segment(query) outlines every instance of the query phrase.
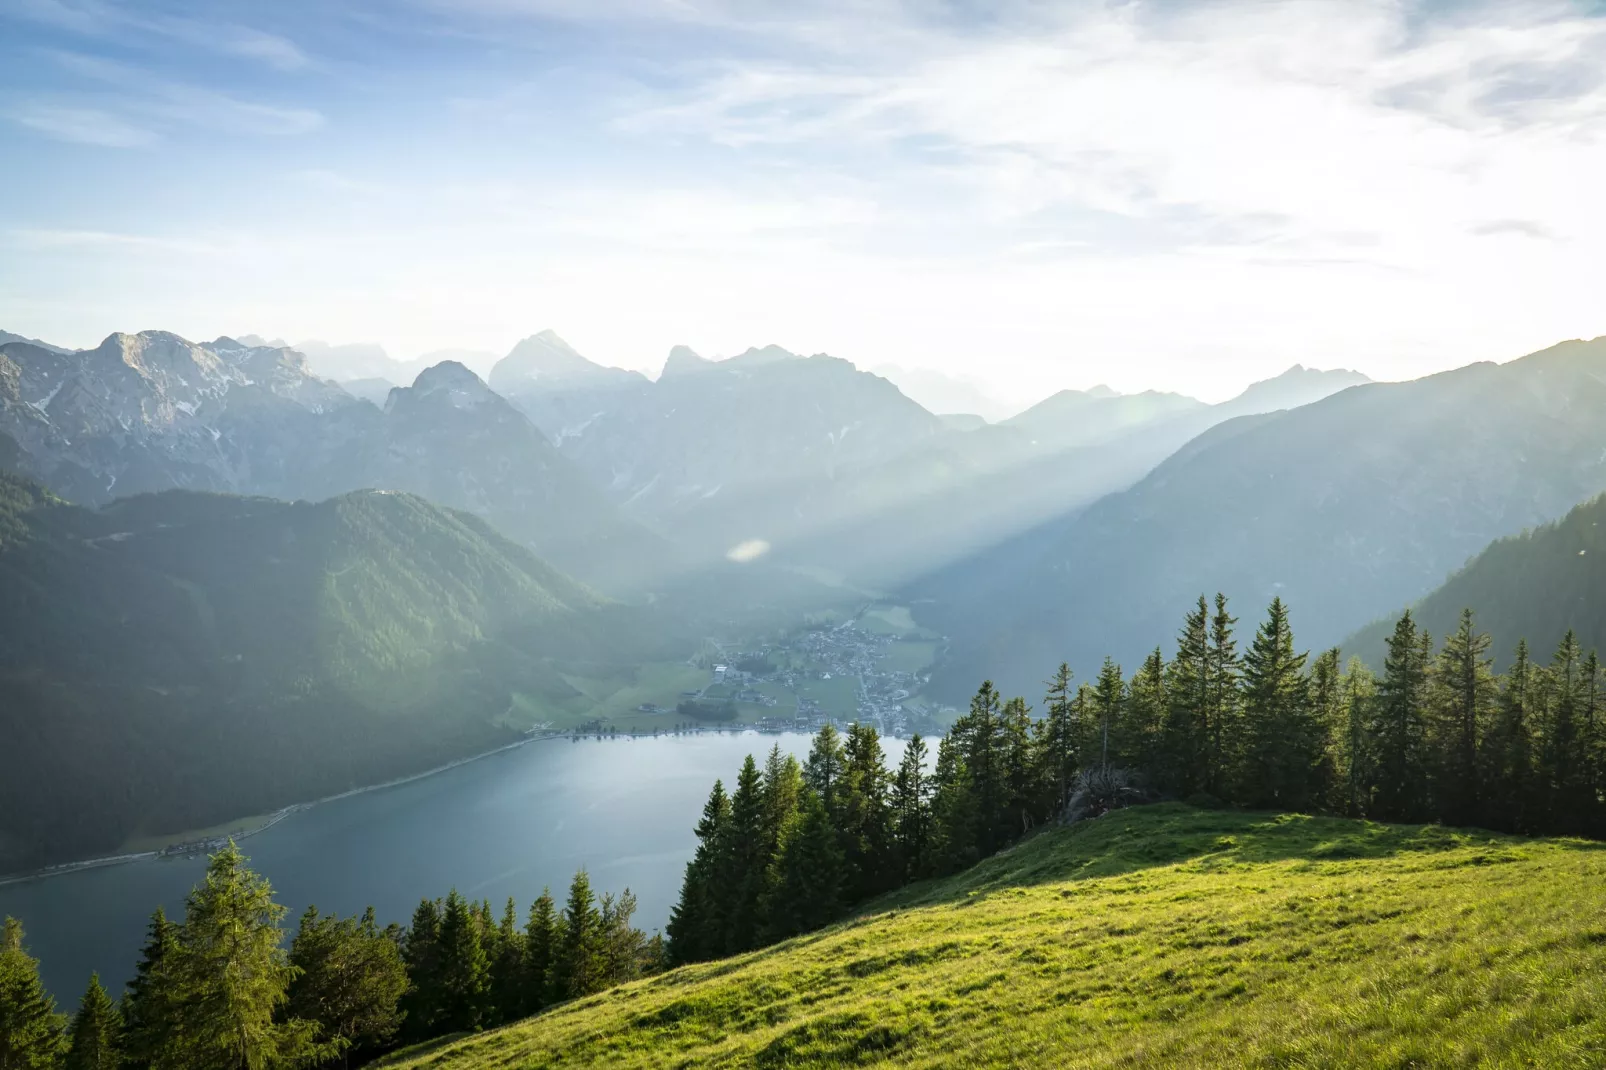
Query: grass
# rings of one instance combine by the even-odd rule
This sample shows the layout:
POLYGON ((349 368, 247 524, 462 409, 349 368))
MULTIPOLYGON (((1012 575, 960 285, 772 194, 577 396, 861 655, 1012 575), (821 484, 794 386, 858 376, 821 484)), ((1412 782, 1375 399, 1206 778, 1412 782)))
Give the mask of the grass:
POLYGON ((258 829, 268 821, 272 815, 265 814, 240 818, 210 827, 155 835, 136 835, 129 838, 116 853, 140 853, 150 851, 158 851, 170 846, 242 836, 258 829))
POLYGON ((858 620, 858 626, 870 633, 912 638, 936 638, 935 634, 919 626, 914 620, 909 607, 901 605, 883 605, 866 610, 858 620))
POLYGON ((665 728, 678 720, 674 715, 653 715, 640 712, 637 707, 643 704, 653 704, 673 709, 681 699, 682 691, 700 689, 709 679, 709 672, 681 662, 657 662, 645 664, 607 676, 593 677, 565 674, 562 679, 573 689, 573 694, 556 698, 531 695, 520 695, 516 719, 522 726, 547 721, 554 729, 565 730, 599 719, 619 730, 665 728))
POLYGON ((1169 804, 1124 811, 1071 828, 1054 828, 955 878, 907 888, 850 922, 761 952, 679 970, 560 1007, 515 1026, 391 1060, 394 1066, 489 1070, 518 1067, 1277 1067, 1599 1067, 1606 1059, 1606 849, 1581 841, 1529 841, 1478 832, 1288 816, 1202 811, 1169 804))
POLYGON ((917 673, 929 667, 935 661, 938 642, 930 640, 900 640, 892 643, 879 660, 880 669, 885 672, 894 672, 898 671, 917 673))
POLYGON ((833 674, 830 680, 812 679, 799 682, 796 693, 798 697, 812 699, 817 702, 822 710, 835 716, 852 719, 858 715, 858 677, 850 675, 833 674))

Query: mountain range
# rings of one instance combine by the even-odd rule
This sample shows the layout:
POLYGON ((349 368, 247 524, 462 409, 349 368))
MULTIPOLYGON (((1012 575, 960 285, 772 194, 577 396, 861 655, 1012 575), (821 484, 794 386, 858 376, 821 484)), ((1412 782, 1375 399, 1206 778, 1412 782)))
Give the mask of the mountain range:
POLYGON ((1275 595, 1290 603, 1299 640, 1318 648, 1337 643, 1352 631, 1433 589, 1452 570, 1497 538, 1549 520, 1606 488, 1606 339, 1565 343, 1506 364, 1481 363, 1411 382, 1361 384, 1299 409, 1231 419, 1193 438, 1135 485, 1010 543, 990 548, 914 585, 924 621, 955 638, 938 685, 959 695, 985 675, 1030 695, 1061 659, 1086 674, 1107 654, 1130 666, 1156 645, 1169 645, 1187 608, 1203 593, 1225 592, 1251 621, 1275 595))

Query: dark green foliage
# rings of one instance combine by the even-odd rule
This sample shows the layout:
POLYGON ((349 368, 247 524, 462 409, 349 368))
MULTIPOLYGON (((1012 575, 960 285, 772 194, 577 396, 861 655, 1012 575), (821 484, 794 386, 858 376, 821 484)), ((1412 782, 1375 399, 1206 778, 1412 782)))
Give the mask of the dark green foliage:
POLYGON ((1426 719, 1429 666, 1426 653, 1430 639, 1418 630, 1409 610, 1401 616, 1390 639, 1369 730, 1372 748, 1369 765, 1373 775, 1368 812, 1382 819, 1403 820, 1416 818, 1427 809, 1426 719))
POLYGON ((396 1035, 401 1023, 400 1002, 408 987, 408 971, 396 938, 378 928, 371 908, 359 917, 342 918, 332 915, 320 915, 315 907, 306 909, 290 948, 289 963, 297 971, 288 988, 286 1010, 289 1017, 316 1023, 318 1042, 340 1052, 345 1062, 360 1061, 362 1056, 383 1050, 396 1035))
POLYGON ((724 936, 720 924, 721 868, 731 821, 731 804, 720 781, 716 780, 696 829, 698 844, 692 860, 688 863, 679 901, 672 910, 666 929, 671 963, 679 965, 715 957, 723 951, 724 936))
POLYGON ((439 901, 425 898, 417 907, 402 942, 402 954, 410 984, 400 1003, 404 1018, 404 1035, 411 1040, 423 1039, 436 1034, 442 1015, 442 994, 440 989, 442 957, 440 938, 441 913, 439 901))
POLYGON ((554 971, 556 980, 553 995, 558 999, 571 999, 589 994, 606 985, 602 920, 587 873, 582 868, 573 878, 563 916, 563 930, 554 971))
POLYGON ((897 846, 896 857, 899 883, 927 875, 931 865, 931 809, 933 782, 926 768, 929 755, 928 748, 920 735, 915 734, 907 743, 892 784, 890 804, 894 838, 897 846))
POLYGON ((611 605, 472 516, 441 509, 411 495, 361 491, 314 505, 176 492, 119 500, 96 512, 63 504, 31 484, 0 473, 0 735, 9 741, 0 754, 0 872, 119 847, 131 836, 202 827, 428 768, 518 738, 504 720, 513 693, 573 695, 560 671, 580 661, 606 666, 635 664, 680 647, 672 629, 641 609, 611 605))
POLYGON ((524 976, 522 998, 517 1017, 533 1013, 552 1000, 556 980, 555 967, 557 952, 562 940, 561 921, 549 889, 543 888, 542 894, 531 906, 525 929, 525 948, 523 958, 524 976))
POLYGON ((45 990, 38 974, 37 961, 25 952, 21 923, 7 917, 0 932, 0 1070, 56 1070, 66 1048, 63 1032, 64 1018, 56 1012, 54 1002, 45 990))
POLYGON ((766 938, 777 940, 815 929, 833 920, 841 909, 844 866, 838 835, 820 797, 810 789, 805 795, 799 811, 788 826, 770 870, 770 890, 766 903, 766 938))
POLYGON ((724 941, 723 954, 736 953, 756 946, 760 924, 759 904, 763 892, 770 840, 766 826, 766 812, 763 782, 753 757, 748 755, 739 771, 731 803, 730 820, 723 838, 713 891, 716 915, 720 918, 724 941))
POLYGON ((126 1065, 139 1070, 151 1066, 162 1041, 163 1025, 170 1011, 166 1005, 171 993, 158 982, 165 964, 175 953, 179 927, 167 919, 162 908, 158 907, 152 916, 147 939, 134 978, 128 985, 121 1002, 124 1032, 123 1046, 126 1065))
POLYGON ((495 1011, 495 1021, 502 1022, 515 1020, 526 1013, 524 1001, 526 970, 525 961, 526 945, 525 934, 519 929, 517 904, 510 896, 506 902, 501 922, 496 930, 494 954, 490 955, 490 998, 495 1011))
POLYGON ((122 1019, 118 1009, 101 984, 97 974, 93 974, 68 1029, 68 1050, 63 1063, 64 1070, 117 1070, 122 1064, 122 1019))
POLYGON ((444 1032, 474 1031, 486 1024, 490 987, 489 966, 482 940, 483 923, 477 916, 477 908, 471 905, 454 889, 447 896, 441 914, 438 939, 439 1017, 435 1027, 444 1032))
POLYGON ((1286 608, 1279 597, 1271 603, 1266 622, 1261 626, 1243 660, 1242 740, 1237 797, 1253 808, 1308 810, 1325 798, 1325 736, 1313 710, 1304 668, 1308 654, 1296 653, 1286 608))

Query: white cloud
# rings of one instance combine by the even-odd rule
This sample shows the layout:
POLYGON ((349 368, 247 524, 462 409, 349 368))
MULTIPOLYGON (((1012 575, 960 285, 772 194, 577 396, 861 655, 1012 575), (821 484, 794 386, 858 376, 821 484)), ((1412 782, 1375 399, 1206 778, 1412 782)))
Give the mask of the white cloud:
POLYGON ((37 103, 23 106, 12 112, 12 118, 22 125, 60 141, 114 148, 134 148, 153 144, 158 138, 151 132, 99 109, 37 103))

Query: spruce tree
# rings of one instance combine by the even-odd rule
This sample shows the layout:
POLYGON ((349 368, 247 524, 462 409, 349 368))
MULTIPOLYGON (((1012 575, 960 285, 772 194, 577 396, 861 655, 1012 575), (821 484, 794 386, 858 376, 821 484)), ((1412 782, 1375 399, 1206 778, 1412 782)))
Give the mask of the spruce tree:
POLYGON ((1383 675, 1373 707, 1373 722, 1368 733, 1372 750, 1368 763, 1373 777, 1371 794, 1372 816, 1384 820, 1415 820, 1426 816, 1427 802, 1426 708, 1428 697, 1428 667, 1423 639, 1409 610, 1403 613, 1387 643, 1383 675))
POLYGON ((92 973, 89 984, 72 1019, 68 1032, 69 1045, 63 1065, 65 1070, 117 1070, 122 1064, 122 1020, 118 1009, 102 986, 97 974, 92 973))
POLYGON ((1008 799, 1001 722, 1002 707, 1001 698, 990 681, 984 681, 971 703, 969 711, 955 722, 949 734, 959 748, 967 775, 970 798, 975 810, 975 849, 983 856, 990 855, 1008 840, 1011 827, 1006 808, 1008 799))
POLYGON ((1209 609, 1205 597, 1201 595, 1195 608, 1188 613, 1178 637, 1177 654, 1168 668, 1166 689, 1168 702, 1162 737, 1163 764, 1160 778, 1160 786, 1182 797, 1207 790, 1209 778, 1209 726, 1211 687, 1209 609))
POLYGON ((1112 745, 1118 765, 1139 770, 1152 771, 1161 763, 1162 734, 1168 705, 1166 665, 1162 651, 1156 647, 1129 682, 1122 714, 1115 727, 1112 745))
POLYGON ((844 860, 845 884, 842 890, 845 902, 857 902, 895 886, 896 877, 893 870, 891 821, 888 800, 888 778, 879 737, 872 725, 856 723, 849 727, 844 748, 844 760, 836 819, 844 860))
POLYGON ((1062 662, 1053 678, 1048 682, 1045 700, 1045 715, 1036 728, 1037 755, 1042 779, 1049 794, 1049 811, 1059 813, 1069 800, 1080 762, 1079 744, 1081 733, 1074 717, 1072 674, 1068 664, 1062 662))
POLYGON ((929 855, 932 784, 924 766, 928 757, 928 749, 920 734, 914 734, 907 743, 892 785, 891 803, 900 879, 906 881, 926 876, 930 861, 929 855))
POLYGON ((1533 785, 1532 713, 1536 698, 1535 669, 1531 662, 1526 641, 1518 642, 1512 665, 1502 680, 1493 726, 1489 734, 1486 760, 1488 792, 1485 811, 1490 823, 1498 828, 1522 832, 1531 831, 1535 811, 1533 785))
POLYGON ((739 772, 736 788, 732 796, 730 820, 715 880, 711 886, 712 916, 718 929, 718 953, 728 954, 752 949, 758 940, 759 911, 769 859, 766 850, 765 809, 761 777, 752 756, 748 754, 739 772))
POLYGON ((979 860, 976 829, 978 818, 974 795, 961 744, 951 732, 940 740, 932 779, 933 787, 930 855, 932 872, 937 875, 946 875, 965 868, 979 860))
POLYGON ((762 774, 764 852, 767 859, 772 859, 778 850, 782 832, 799 806, 804 784, 801 765, 790 755, 782 755, 779 744, 775 744, 767 757, 762 774))
POLYGON ((555 965, 558 999, 580 998, 597 990, 601 982, 600 941, 600 916, 587 872, 581 868, 572 880, 564 913, 562 939, 555 965))
POLYGON ((1343 743, 1346 724, 1341 653, 1338 648, 1330 648, 1317 656, 1312 665, 1307 684, 1311 714, 1320 740, 1321 754, 1318 767, 1319 803, 1325 809, 1342 811, 1346 802, 1343 779, 1343 743))
POLYGON ((16 919, 7 917, 0 929, 0 1070, 56 1070, 65 1051, 64 1021, 39 977, 37 960, 28 955, 24 947, 22 926, 16 919))
POLYGON ((170 1027, 153 1064, 158 1070, 184 1070, 204 1066, 255 1070, 314 1058, 314 1024, 298 1019, 278 1020, 277 1013, 286 1001, 286 989, 294 973, 281 946, 283 907, 274 902, 269 882, 248 869, 243 855, 232 842, 212 857, 203 881, 190 893, 177 941, 158 974, 159 983, 171 992, 164 1000, 170 1027))
POLYGON ((503 916, 497 930, 496 953, 490 964, 491 1002, 497 1022, 514 1021, 524 1016, 524 983, 526 974, 524 962, 525 943, 523 934, 519 930, 516 904, 511 895, 506 902, 503 916))
POLYGON ((134 978, 127 986, 121 1001, 123 1024, 123 1055, 129 1070, 147 1070, 154 1062, 165 1040, 172 1015, 167 1003, 173 993, 163 982, 163 968, 176 951, 178 926, 168 920, 163 909, 159 906, 153 914, 148 930, 148 934, 134 978))
POLYGON ((526 926, 524 962, 525 976, 522 1014, 532 1014, 553 999, 552 989, 557 976, 554 969, 561 936, 559 916, 549 888, 543 888, 542 893, 531 906, 526 926))
POLYGON ((698 845, 686 869, 679 900, 671 912, 666 929, 670 962, 677 965, 710 959, 723 953, 724 919, 718 914, 715 887, 721 876, 721 868, 731 824, 731 805, 721 782, 716 780, 696 829, 698 845))
POLYGON ((819 795, 811 789, 803 797, 798 813, 787 829, 780 850, 773 863, 765 912, 767 940, 779 940, 822 927, 836 918, 841 910, 841 890, 844 866, 836 831, 819 795))
POLYGON ((1482 738, 1492 720, 1497 691, 1489 650, 1491 638, 1477 630, 1471 609, 1463 610, 1456 631, 1448 636, 1438 656, 1437 671, 1433 677, 1435 750, 1438 756, 1436 778, 1437 811, 1452 824, 1469 824, 1483 820, 1481 752, 1482 738))
POLYGON ((599 987, 607 987, 631 981, 642 975, 648 965, 648 942, 645 934, 631 924, 637 905, 636 897, 627 887, 618 895, 604 895, 599 909, 599 987))
POLYGON ((440 1032, 443 1013, 442 972, 442 953, 440 941, 441 914, 439 901, 426 898, 417 906, 402 942, 402 955, 410 983, 401 1003, 404 1019, 403 1033, 410 1040, 417 1041, 436 1036, 440 1032))
POLYGON ((1539 776, 1544 796, 1544 824, 1547 829, 1560 832, 1577 833, 1585 828, 1585 817, 1594 804, 1589 795, 1588 758, 1583 726, 1588 698, 1583 655, 1573 631, 1569 629, 1561 640, 1548 671, 1549 692, 1540 733, 1539 776))
POLYGON ((453 889, 446 898, 440 920, 438 977, 440 1012, 437 1030, 444 1033, 476 1031, 486 1025, 489 1000, 489 966, 482 939, 483 924, 478 916, 479 910, 453 889))
POLYGON ((1375 721, 1376 680, 1370 669, 1358 658, 1352 657, 1347 665, 1342 684, 1343 733, 1340 744, 1341 757, 1339 774, 1342 778, 1343 812, 1352 817, 1363 817, 1370 813, 1373 787, 1376 777, 1371 763, 1374 751, 1370 734, 1375 721))
POLYGON ((1279 596, 1271 602, 1266 620, 1258 630, 1242 662, 1242 743, 1236 798, 1249 807, 1309 810, 1319 801, 1321 790, 1318 774, 1325 743, 1311 708, 1304 668, 1308 654, 1296 651, 1286 608, 1279 596))
POLYGON ((1209 633, 1209 645, 1206 657, 1207 706, 1203 724, 1206 748, 1204 791, 1219 798, 1225 798, 1238 740, 1240 706, 1239 701, 1239 677, 1240 667, 1233 630, 1237 620, 1228 613, 1228 599, 1219 592, 1215 598, 1209 633))
POLYGON ((1005 814, 1009 824, 1009 836, 1020 836, 1033 827, 1044 814, 1041 802, 1043 792, 1040 771, 1033 748, 1031 710, 1023 697, 1015 697, 1005 703, 1000 716, 1000 742, 1004 772, 1005 814))
POLYGON ((804 767, 804 778, 809 787, 816 792, 829 814, 835 817, 837 795, 845 757, 840 735, 831 723, 827 722, 816 735, 804 767))
POLYGON ((1106 656, 1092 691, 1094 737, 1091 741, 1090 754, 1096 755, 1097 767, 1106 774, 1111 767, 1111 734, 1120 732, 1118 726, 1124 715, 1126 697, 1124 676, 1120 665, 1106 656))

